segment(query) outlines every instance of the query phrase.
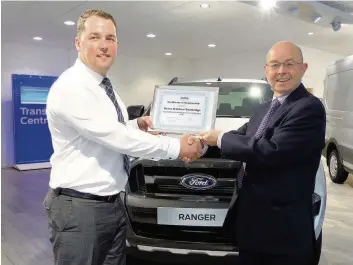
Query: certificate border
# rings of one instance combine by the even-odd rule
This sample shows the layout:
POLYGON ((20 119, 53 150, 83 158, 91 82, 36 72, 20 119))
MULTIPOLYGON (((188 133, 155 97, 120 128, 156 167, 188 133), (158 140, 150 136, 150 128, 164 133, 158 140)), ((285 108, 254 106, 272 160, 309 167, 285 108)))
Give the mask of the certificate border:
MULTIPOLYGON (((173 90, 196 91, 200 91, 209 92, 209 97, 208 102, 212 97, 213 103, 213 111, 211 115, 211 124, 210 128, 206 128, 202 129, 208 131, 206 130, 214 129, 216 120, 216 116, 217 108, 218 101, 219 87, 213 87, 191 86, 160 85, 156 85, 155 88, 153 98, 153 102, 151 106, 151 113, 150 115, 153 123, 155 119, 155 112, 157 108, 156 105, 160 104, 160 99, 158 96, 158 90, 162 89, 173 90)), ((176 134, 193 133, 197 133, 202 132, 199 130, 191 130, 185 129, 177 130, 165 129, 155 126, 153 130, 159 132, 176 134)))

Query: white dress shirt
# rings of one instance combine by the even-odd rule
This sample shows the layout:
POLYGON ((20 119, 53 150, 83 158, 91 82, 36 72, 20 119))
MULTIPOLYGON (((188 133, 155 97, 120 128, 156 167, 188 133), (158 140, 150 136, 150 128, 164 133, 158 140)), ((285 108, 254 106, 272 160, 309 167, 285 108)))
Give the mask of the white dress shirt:
POLYGON ((155 160, 166 159, 175 159, 179 156, 180 148, 179 139, 163 136, 157 136, 141 131, 138 127, 136 120, 128 121, 128 114, 125 106, 119 96, 115 93, 119 105, 123 113, 126 126, 118 121, 117 113, 114 105, 107 95, 104 88, 101 84, 103 77, 86 66, 81 60, 77 59, 74 65, 63 73, 51 87, 47 101, 47 118, 52 140, 54 152, 50 160, 52 168, 51 170, 49 186, 54 189, 58 187, 69 188, 82 192, 104 196, 116 194, 124 189, 128 178, 123 166, 123 154, 155 160))

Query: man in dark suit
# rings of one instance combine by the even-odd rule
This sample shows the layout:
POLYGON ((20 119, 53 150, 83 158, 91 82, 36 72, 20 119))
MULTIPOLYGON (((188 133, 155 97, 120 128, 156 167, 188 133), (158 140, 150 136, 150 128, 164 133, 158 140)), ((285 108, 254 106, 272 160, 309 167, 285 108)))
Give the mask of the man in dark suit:
POLYGON ((249 122, 237 130, 224 133, 215 130, 207 132, 201 134, 201 139, 210 146, 218 146, 222 156, 242 161, 243 165, 237 176, 237 190, 234 194, 224 225, 225 231, 232 232, 239 247, 239 264, 294 265, 301 265, 312 264, 315 240, 312 207, 312 197, 315 185, 315 178, 320 162, 321 152, 324 146, 325 128, 325 111, 321 101, 306 90, 301 81, 308 65, 303 62, 303 57, 300 48, 291 42, 279 42, 272 47, 267 56, 265 70, 268 81, 274 91, 274 97, 272 101, 261 105, 255 111, 249 122))

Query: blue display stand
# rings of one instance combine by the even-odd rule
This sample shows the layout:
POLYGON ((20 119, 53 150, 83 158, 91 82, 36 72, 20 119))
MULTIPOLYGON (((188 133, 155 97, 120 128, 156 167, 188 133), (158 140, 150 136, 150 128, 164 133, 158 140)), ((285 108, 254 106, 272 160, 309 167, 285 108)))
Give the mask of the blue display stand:
POLYGON ((53 152, 50 133, 48 128, 46 114, 46 100, 50 88, 57 78, 53 76, 18 75, 13 73, 12 78, 13 100, 14 139, 14 155, 15 167, 20 170, 24 170, 44 168, 49 168, 50 166, 49 160, 53 152))

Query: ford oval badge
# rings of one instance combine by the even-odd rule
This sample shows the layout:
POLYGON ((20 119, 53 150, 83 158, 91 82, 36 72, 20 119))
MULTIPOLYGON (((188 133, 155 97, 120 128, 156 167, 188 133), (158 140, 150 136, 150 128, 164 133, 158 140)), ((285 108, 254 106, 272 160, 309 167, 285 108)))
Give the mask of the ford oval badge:
POLYGON ((182 177, 181 180, 180 184, 185 187, 190 189, 199 190, 206 190, 215 187, 217 182, 215 178, 209 175, 201 174, 189 174, 182 177))

